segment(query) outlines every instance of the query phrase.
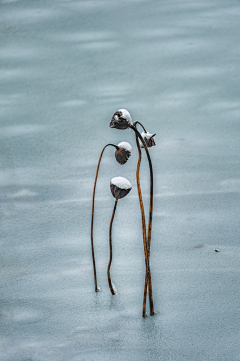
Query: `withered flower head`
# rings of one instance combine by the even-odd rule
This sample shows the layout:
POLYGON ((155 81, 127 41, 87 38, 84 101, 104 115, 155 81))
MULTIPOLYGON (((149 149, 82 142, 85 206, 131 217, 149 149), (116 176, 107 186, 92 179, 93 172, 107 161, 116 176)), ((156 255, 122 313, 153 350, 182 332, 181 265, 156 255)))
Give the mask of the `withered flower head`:
POLYGON ((111 128, 115 128, 123 130, 129 128, 130 125, 132 125, 132 119, 130 113, 125 109, 119 109, 119 110, 115 112, 111 120, 109 127, 111 128))
POLYGON ((118 149, 116 149, 115 153, 115 157, 118 163, 122 165, 126 163, 128 159, 131 155, 131 151, 132 149, 131 145, 127 142, 123 142, 125 141, 122 142, 118 144, 118 149))
MULTIPOLYGON (((147 147, 151 147, 156 145, 156 144, 153 137, 157 134, 155 133, 156 134, 151 134, 148 132, 142 132, 142 134, 141 135, 147 147)), ((144 147, 141 141, 140 140, 140 144, 141 148, 145 148, 144 147)))
POLYGON ((131 184, 126 178, 122 177, 119 176, 119 177, 112 178, 110 185, 111 192, 114 198, 118 200, 124 197, 129 193, 132 188, 131 184))

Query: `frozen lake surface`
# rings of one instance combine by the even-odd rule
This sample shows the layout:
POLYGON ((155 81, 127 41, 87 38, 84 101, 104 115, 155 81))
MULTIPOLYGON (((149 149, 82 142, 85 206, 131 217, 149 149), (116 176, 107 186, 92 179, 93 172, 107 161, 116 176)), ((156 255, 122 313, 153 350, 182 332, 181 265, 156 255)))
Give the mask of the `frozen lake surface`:
MULTIPOLYGON (((71 1, 1 0, 0 88, 0 243, 1 247, 0 342, 0 361, 89 361, 93 360, 214 361, 239 361, 240 237, 240 172, 239 24, 240 5, 238 0, 202 1, 162 1, 126 0, 71 1), (142 319, 141 314, 145 271, 140 216, 135 177, 137 151, 133 132, 109 129, 109 121, 118 108, 128 108, 134 120, 140 120, 150 133, 156 133, 156 146, 150 149, 154 171, 154 205, 151 256, 151 263, 155 316, 142 319), (90 243, 91 197, 98 158, 104 145, 128 141, 133 147, 131 159, 122 167, 115 161, 113 148, 106 148, 101 165, 96 195, 94 235, 99 292, 95 294, 90 243), (133 188, 127 197, 119 201, 113 226, 113 260, 111 274, 118 291, 113 297, 108 288, 106 271, 108 262, 108 229, 114 202, 109 187, 110 179, 121 175, 130 180, 133 188)), ((144 154, 141 170, 141 181, 146 211, 148 207, 149 185, 148 165, 144 154)))

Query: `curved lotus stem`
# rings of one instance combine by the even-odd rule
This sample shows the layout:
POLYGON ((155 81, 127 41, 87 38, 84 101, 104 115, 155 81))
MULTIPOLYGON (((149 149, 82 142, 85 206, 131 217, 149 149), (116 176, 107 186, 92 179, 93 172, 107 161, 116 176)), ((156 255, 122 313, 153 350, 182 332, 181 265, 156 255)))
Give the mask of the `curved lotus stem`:
POLYGON ((139 124, 143 129, 146 134, 147 132, 145 128, 141 122, 137 121, 135 121, 133 125, 139 124))
MULTIPOLYGON (((147 147, 142 137, 134 125, 130 125, 130 128, 133 129, 136 135, 141 141, 143 145, 146 152, 149 164, 150 172, 150 201, 149 208, 148 231, 148 236, 146 242, 145 240, 145 245, 144 249, 145 253, 146 273, 144 290, 143 303, 143 309, 142 314, 144 318, 146 314, 146 304, 147 288, 147 284, 149 284, 149 294, 150 314, 151 316, 155 314, 154 309, 152 293, 152 290, 151 277, 149 260, 150 256, 151 233, 152 227, 152 223, 153 201, 153 175, 152 164, 149 152, 147 147)), ((144 237, 144 224, 143 219, 142 217, 143 233, 143 239, 144 237)), ((139 173, 140 161, 139 163, 138 161, 139 165, 137 172, 137 177, 139 177, 139 173)), ((139 196, 140 206, 141 207, 141 201, 139 196)), ((142 210, 141 208, 141 214, 143 215, 142 210)), ((139 146, 138 142, 137 140, 137 145, 139 146)))
POLYGON ((115 204, 114 206, 112 215, 109 228, 109 244, 110 256, 107 270, 108 282, 110 290, 112 294, 113 295, 117 294, 116 293, 113 286, 111 279, 110 273, 110 269, 112 261, 112 225, 116 209, 118 201, 118 199, 115 199, 115 204))
POLYGON ((94 186, 93 190, 92 203, 92 207, 91 226, 91 243, 92 257, 94 274, 95 288, 95 292, 98 292, 99 290, 98 286, 97 285, 97 277, 96 268, 94 251, 93 236, 93 232, 94 214, 94 204, 95 196, 96 186, 98 175, 100 164, 103 153, 107 146, 112 146, 118 149, 118 148, 116 145, 112 144, 107 144, 102 150, 100 155, 99 158, 99 159, 96 172, 94 186))

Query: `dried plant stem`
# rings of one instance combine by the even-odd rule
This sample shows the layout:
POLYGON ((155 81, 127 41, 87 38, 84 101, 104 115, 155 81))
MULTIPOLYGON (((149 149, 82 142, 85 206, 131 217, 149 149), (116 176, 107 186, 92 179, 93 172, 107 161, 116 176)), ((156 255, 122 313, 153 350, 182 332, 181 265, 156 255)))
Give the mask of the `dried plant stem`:
MULTIPOLYGON (((145 215, 143 220, 144 212, 142 198, 140 193, 139 199, 141 211, 142 219, 143 237, 143 241, 145 245, 144 250, 145 254, 146 272, 143 300, 143 309, 142 314, 144 318, 146 315, 146 308, 147 286, 149 286, 149 298, 150 314, 151 316, 155 314, 153 301, 152 290, 151 275, 149 259, 150 261, 150 253, 151 235, 152 223, 153 201, 153 175, 152 164, 149 152, 147 147, 143 139, 138 131, 135 126, 130 126, 131 129, 133 129, 136 135, 141 141, 143 145, 146 152, 149 164, 150 174, 150 200, 149 209, 148 232, 147 241, 144 242, 144 229, 145 215)), ((136 175, 139 179, 139 174, 141 158, 138 162, 137 172, 136 175)), ((137 139, 138 151, 140 148, 139 144, 137 139)), ((139 181, 139 185, 140 187, 140 179, 139 181)), ((138 193, 140 188, 138 187, 138 193)), ((145 228, 146 229, 146 223, 145 228)), ((138 178, 137 181, 138 183, 138 178)), ((145 232, 146 235, 146 230, 145 232)))
POLYGON ((94 251, 93 234, 94 213, 94 206, 96 187, 97 181, 100 164, 102 157, 104 151, 106 147, 111 145, 112 146, 116 148, 117 147, 113 144, 107 144, 102 150, 100 155, 99 158, 99 159, 96 172, 94 186, 93 191, 92 202, 92 206, 91 225, 91 243, 92 257, 94 274, 95 290, 96 293, 97 291, 98 293, 99 289, 97 285, 97 277, 96 268, 94 251))
POLYGON ((137 121, 136 122, 135 120, 134 125, 139 124, 143 129, 146 134, 147 132, 145 128, 141 122, 137 121))
POLYGON ((149 273, 148 272, 148 252, 147 248, 146 231, 146 225, 144 208, 141 190, 140 181, 140 174, 141 154, 141 150, 137 134, 136 135, 136 141, 139 155, 138 160, 136 172, 136 179, 138 192, 140 207, 141 213, 142 225, 143 241, 145 258, 146 272, 146 276, 148 273, 149 277, 145 279, 144 295, 143 308, 142 316, 145 317, 146 315, 146 305, 147 285, 149 288, 149 303, 151 302, 152 294, 152 293, 151 272, 149 268, 149 273))
POLYGON ((108 282, 110 290, 113 296, 114 295, 116 294, 114 289, 113 286, 111 279, 110 273, 110 269, 112 261, 112 226, 115 213, 118 201, 118 199, 115 199, 115 204, 113 210, 111 219, 109 229, 109 248, 110 254, 108 266, 107 271, 108 282))

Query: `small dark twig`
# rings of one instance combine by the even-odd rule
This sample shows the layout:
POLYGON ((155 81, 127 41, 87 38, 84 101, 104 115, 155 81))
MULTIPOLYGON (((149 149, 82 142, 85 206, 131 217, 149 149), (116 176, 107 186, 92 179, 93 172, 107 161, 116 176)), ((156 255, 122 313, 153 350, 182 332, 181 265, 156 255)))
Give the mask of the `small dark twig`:
POLYGON ((112 215, 109 228, 109 246, 110 256, 107 270, 108 282, 110 290, 113 296, 114 295, 117 293, 115 291, 111 280, 110 269, 112 261, 112 226, 115 213, 117 205, 118 199, 115 199, 115 204, 114 206, 112 215))

